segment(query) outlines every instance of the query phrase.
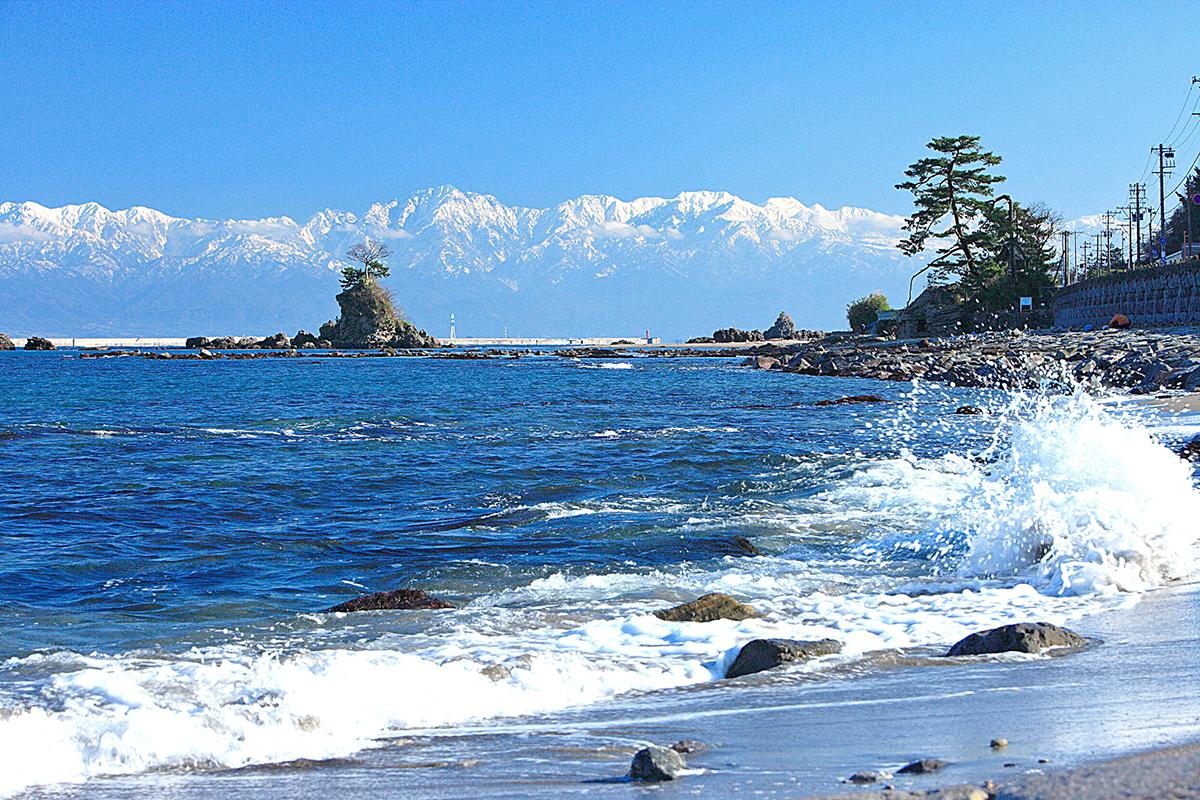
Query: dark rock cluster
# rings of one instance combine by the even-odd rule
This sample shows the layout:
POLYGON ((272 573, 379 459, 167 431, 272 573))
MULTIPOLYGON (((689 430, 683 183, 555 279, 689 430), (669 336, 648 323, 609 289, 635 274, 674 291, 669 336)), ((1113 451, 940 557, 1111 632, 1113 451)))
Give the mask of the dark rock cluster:
POLYGON ((11 351, 16 349, 15 345, 11 339, 6 335, 0 332, 0 351, 11 351))
POLYGON ((35 336, 31 336, 25 341, 24 349, 31 351, 48 351, 56 349, 55 345, 47 339, 35 336))
POLYGON ((1200 390, 1200 333, 1156 332, 1135 329, 1052 333, 992 332, 928 340, 827 339, 785 347, 759 348, 750 365, 792 373, 905 381, 916 378, 971 387, 1033 388, 1046 379, 1070 379, 1143 393, 1164 389, 1200 390))
POLYGON ((398 314, 388 291, 376 283, 368 282, 346 290, 335 296, 341 312, 338 319, 329 321, 322 325, 318 336, 302 329, 292 338, 281 332, 263 339, 224 337, 192 337, 186 340, 186 347, 213 350, 236 349, 376 349, 381 348, 404 349, 430 348, 439 347, 438 341, 423 330, 417 328, 398 314))

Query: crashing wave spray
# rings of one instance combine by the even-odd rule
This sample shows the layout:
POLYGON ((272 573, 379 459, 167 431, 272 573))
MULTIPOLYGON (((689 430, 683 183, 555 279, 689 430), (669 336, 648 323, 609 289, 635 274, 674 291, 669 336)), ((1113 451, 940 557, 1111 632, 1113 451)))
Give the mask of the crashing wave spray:
POLYGON ((1195 568, 1200 496, 1193 484, 1191 467, 1154 439, 1145 427, 1114 413, 1083 392, 1066 396, 1024 395, 1014 398, 998 428, 998 440, 981 455, 990 462, 984 478, 964 502, 963 521, 970 538, 962 569, 969 575, 990 576, 1019 575, 1034 567, 1038 588, 1053 594, 1139 592, 1191 574, 1195 568))

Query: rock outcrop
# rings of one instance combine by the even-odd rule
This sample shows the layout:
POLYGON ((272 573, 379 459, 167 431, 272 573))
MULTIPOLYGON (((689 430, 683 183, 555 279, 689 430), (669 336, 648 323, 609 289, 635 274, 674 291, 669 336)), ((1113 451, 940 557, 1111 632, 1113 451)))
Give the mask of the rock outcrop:
POLYGON ((726 671, 725 678, 735 678, 775 668, 784 664, 808 660, 817 657, 839 653, 842 645, 835 640, 825 639, 812 641, 783 639, 758 639, 750 642, 741 648, 733 663, 726 671))
POLYGON ((348 348, 371 348, 382 347, 405 348, 425 348, 438 346, 437 340, 398 315, 388 291, 374 281, 345 290, 336 296, 341 312, 338 320, 331 325, 327 324, 321 327, 321 338, 329 340, 335 347, 348 348))
POLYGON ((281 331, 276 334, 254 342, 252 347, 256 349, 287 349, 291 347, 291 341, 287 335, 281 331))
POLYGON ((659 782, 677 779, 686 770, 686 762, 680 753, 672 749, 655 745, 650 745, 638 751, 632 761, 629 775, 631 779, 646 782, 659 782))
POLYGON ((774 324, 763 333, 766 340, 790 340, 800 338, 799 333, 791 317, 786 313, 781 311, 774 324))
POLYGON ((1000 653, 1005 652, 1038 653, 1049 648, 1078 648, 1087 645, 1087 639, 1069 630, 1047 622, 1012 624, 973 634, 953 645, 947 653, 949 657, 1000 653))
POLYGON ((407 589, 401 589, 362 596, 335 606, 326 611, 331 612, 352 612, 382 610, 448 609, 453 607, 450 603, 432 596, 421 590, 407 589))
POLYGON ((689 602, 667 609, 654 612, 654 616, 665 621, 678 622, 708 622, 722 619, 738 621, 758 616, 754 608, 722 593, 709 593, 689 602))
POLYGON ((764 336, 761 330, 743 330, 734 328, 718 329, 712 334, 713 341, 717 343, 728 343, 760 341, 764 341, 764 336))
POLYGON ((1137 329, 1052 333, 998 332, 919 340, 886 340, 867 338, 839 339, 831 336, 816 342, 784 346, 763 345, 738 355, 751 356, 769 355, 785 362, 782 370, 788 373, 901 381, 953 382, 959 386, 1010 389, 1032 388, 1071 381, 1129 390, 1136 395, 1166 389, 1200 390, 1200 334, 1152 331, 1137 329))
POLYGON ((0 351, 11 351, 16 349, 15 345, 11 339, 6 335, 0 332, 0 351))
POLYGON ((297 348, 302 348, 310 345, 315 347, 319 341, 318 337, 302 329, 291 339, 291 346, 297 348))
POLYGON ((26 341, 24 345, 24 350, 37 351, 48 351, 56 349, 55 345, 47 339, 35 336, 31 336, 26 341))

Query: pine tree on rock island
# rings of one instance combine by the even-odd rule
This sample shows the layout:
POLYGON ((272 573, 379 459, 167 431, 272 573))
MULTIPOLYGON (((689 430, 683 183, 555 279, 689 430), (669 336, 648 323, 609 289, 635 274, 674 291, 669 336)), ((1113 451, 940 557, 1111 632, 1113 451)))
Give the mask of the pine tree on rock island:
POLYGON ((343 291, 336 296, 340 309, 338 321, 330 321, 321 327, 321 337, 330 341, 335 347, 354 348, 381 347, 403 348, 438 347, 437 340, 405 319, 403 313, 396 309, 391 293, 379 284, 378 279, 389 276, 389 270, 384 261, 392 253, 383 243, 367 239, 350 248, 346 256, 363 267, 346 266, 342 271, 341 284, 343 291))

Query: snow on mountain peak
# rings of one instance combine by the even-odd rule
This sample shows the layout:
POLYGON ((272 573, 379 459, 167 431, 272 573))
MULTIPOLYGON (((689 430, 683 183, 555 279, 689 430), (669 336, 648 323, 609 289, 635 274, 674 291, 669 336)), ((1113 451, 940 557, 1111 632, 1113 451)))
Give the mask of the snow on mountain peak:
MULTIPOLYGON (((828 294, 835 318, 850 298, 842 295, 885 288, 895 276, 911 274, 912 264, 894 248, 901 235, 902 218, 857 208, 829 209, 778 196, 760 205, 723 191, 686 191, 671 197, 642 197, 626 200, 608 194, 587 194, 542 209, 505 204, 494 196, 442 185, 374 204, 361 214, 326 207, 301 223, 285 216, 248 220, 183 219, 141 206, 113 211, 95 202, 51 208, 32 202, 0 202, 0 276, 16 287, 13 305, 21 308, 20 291, 43 297, 46 281, 62 281, 88 297, 75 305, 74 332, 87 328, 87 304, 120 294, 128 281, 132 311, 95 310, 96 315, 127 331, 147 329, 136 320, 154 317, 144 303, 195 294, 219 275, 234 294, 218 302, 248 315, 298 302, 294 291, 271 289, 286 278, 288 286, 323 286, 300 304, 325 302, 350 245, 364 237, 386 238, 393 250, 391 285, 402 288, 410 313, 449 314, 449 309, 513 325, 566 323, 603 313, 615 320, 644 313, 665 319, 687 313, 655 304, 636 311, 656 291, 670 291, 682 303, 709 303, 715 323, 758 324, 735 313, 717 320, 719 306, 765 280, 776 295, 765 306, 788 305, 798 317, 828 294), (422 289, 431 279, 451 280, 427 298, 422 289), (590 297, 575 317, 563 316, 590 297), (139 295, 134 286, 159 286, 139 295), (84 292, 83 285, 104 285, 84 292)), ((808 326, 832 325, 810 309, 808 326)), ((540 328, 538 332, 568 335, 569 331, 540 328)))

